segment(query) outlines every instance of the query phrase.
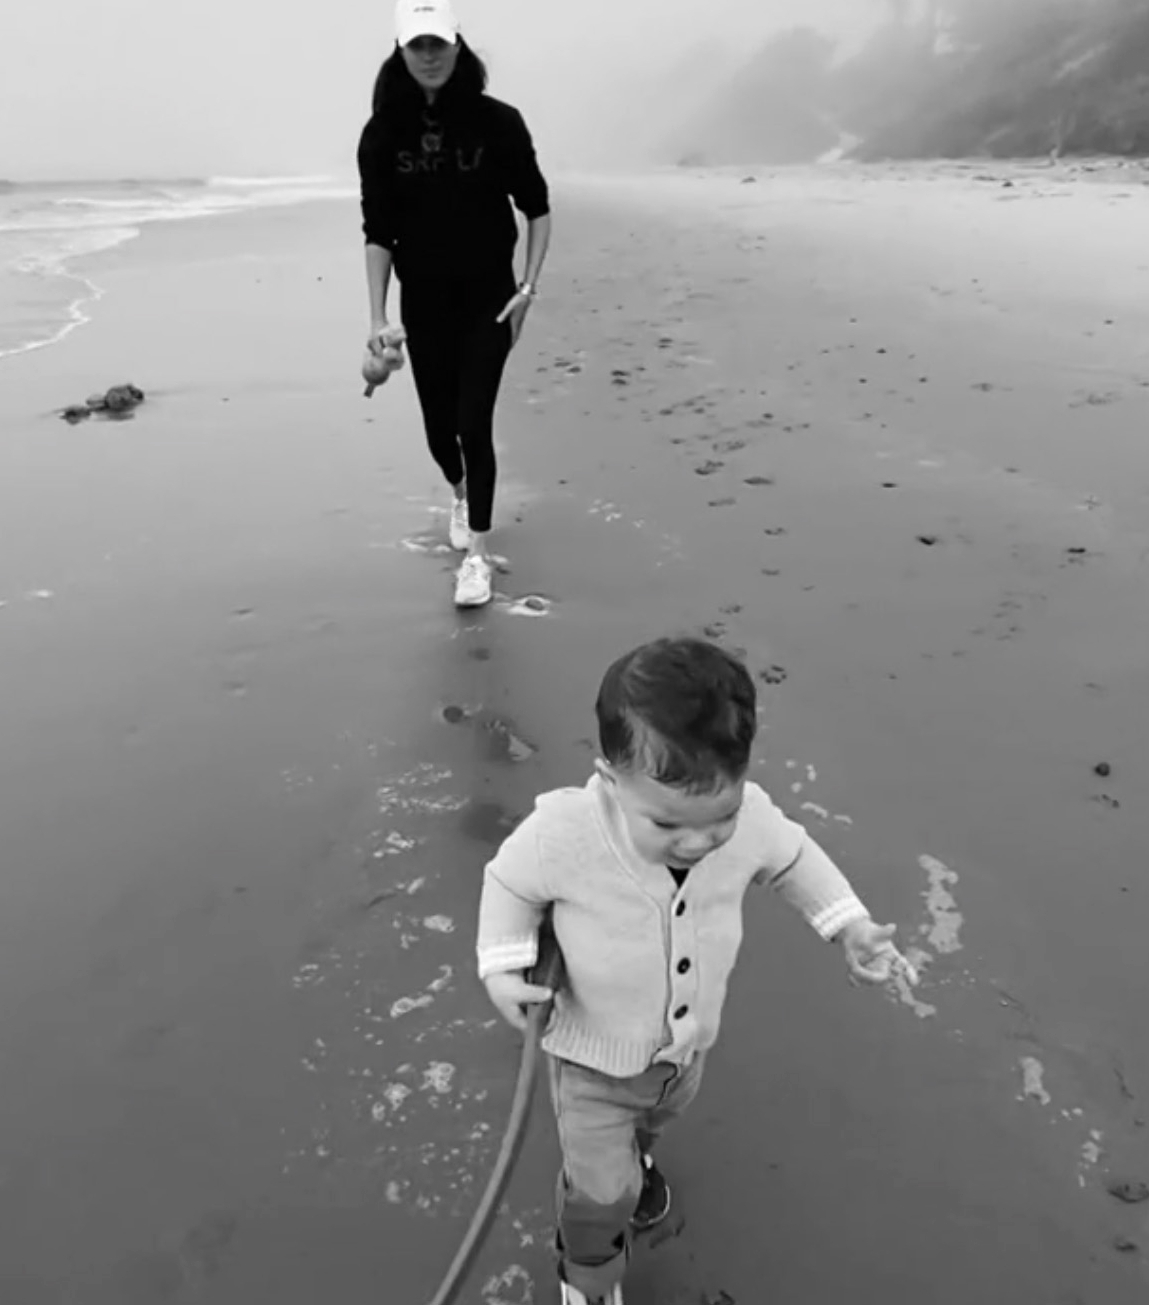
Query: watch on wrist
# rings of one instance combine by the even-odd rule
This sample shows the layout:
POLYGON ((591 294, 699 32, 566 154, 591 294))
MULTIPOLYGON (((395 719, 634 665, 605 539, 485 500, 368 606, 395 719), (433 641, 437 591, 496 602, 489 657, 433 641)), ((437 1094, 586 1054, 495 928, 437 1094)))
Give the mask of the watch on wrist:
POLYGON ((537 289, 532 281, 524 281, 519 284, 518 290, 520 294, 532 300, 538 297, 537 289))

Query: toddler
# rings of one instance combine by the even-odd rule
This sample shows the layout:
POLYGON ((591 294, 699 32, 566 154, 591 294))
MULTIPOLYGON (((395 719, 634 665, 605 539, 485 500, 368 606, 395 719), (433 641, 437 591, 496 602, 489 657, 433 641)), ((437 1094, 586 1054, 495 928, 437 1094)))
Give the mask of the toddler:
POLYGON ((561 789, 539 796, 534 810, 505 841, 485 870, 478 929, 478 970, 497 1009, 515 1028, 525 1026, 524 1006, 551 998, 525 975, 537 960, 540 925, 549 914, 566 971, 544 1041, 563 1164, 558 1186, 558 1255, 563 1305, 622 1305, 621 1285, 633 1235, 654 1227, 670 1213, 672 1191, 651 1156, 663 1127, 684 1111, 699 1090, 707 1052, 716 1040, 728 981, 742 938, 742 898, 752 883, 771 885, 825 940, 838 942, 851 975, 876 984, 912 972, 893 944, 894 927, 877 925, 838 868, 801 826, 788 819, 747 775, 757 724, 756 687, 743 663, 705 640, 667 638, 641 646, 616 661, 605 674, 596 703, 601 755, 586 787, 561 789))

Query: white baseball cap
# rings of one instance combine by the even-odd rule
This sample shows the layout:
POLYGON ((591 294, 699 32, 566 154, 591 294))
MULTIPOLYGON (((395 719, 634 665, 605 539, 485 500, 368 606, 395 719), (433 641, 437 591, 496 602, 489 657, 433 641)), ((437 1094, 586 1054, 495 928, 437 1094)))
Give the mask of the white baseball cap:
POLYGON ((450 0, 398 0, 396 7, 396 35, 399 46, 404 46, 421 37, 433 37, 454 45, 457 41, 460 28, 450 0))

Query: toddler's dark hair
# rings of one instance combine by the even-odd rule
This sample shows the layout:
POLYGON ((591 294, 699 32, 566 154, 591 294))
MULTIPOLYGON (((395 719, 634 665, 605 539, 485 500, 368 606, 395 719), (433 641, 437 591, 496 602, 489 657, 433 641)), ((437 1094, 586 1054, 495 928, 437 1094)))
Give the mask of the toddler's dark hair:
POLYGON ((695 793, 710 793, 745 776, 757 728, 757 692, 752 678, 743 663, 719 646, 696 638, 663 638, 638 647, 617 660, 606 672, 596 701, 600 746, 604 758, 622 771, 640 772, 660 783, 695 793))

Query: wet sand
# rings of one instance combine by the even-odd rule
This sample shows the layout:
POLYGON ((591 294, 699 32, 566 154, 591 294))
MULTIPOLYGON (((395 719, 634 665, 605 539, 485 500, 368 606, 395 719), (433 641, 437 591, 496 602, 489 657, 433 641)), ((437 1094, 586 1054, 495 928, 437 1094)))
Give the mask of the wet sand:
MULTIPOLYGON (((703 630, 744 650, 764 689, 760 778, 826 844, 927 965, 916 996, 860 992, 778 903, 752 898, 742 966, 703 1097, 664 1155, 685 1215, 637 1259, 628 1301, 677 1305, 889 1299, 1134 1303, 1149 1284, 1149 1209, 1109 1195, 1114 1178, 1149 1179, 1146 902, 1146 560, 1149 555, 1149 361, 1143 187, 1007 171, 993 178, 907 170, 569 180, 547 284, 504 391, 500 602, 483 614, 453 612, 439 488, 422 450, 408 377, 364 402, 357 381, 362 292, 354 212, 333 204, 154 229, 98 264, 107 292, 91 327, 3 368, 0 825, 5 832, 0 914, 0 1288, 12 1304, 423 1302, 452 1255, 496 1147, 518 1054, 472 979, 472 923, 482 861, 538 790, 586 777, 598 675, 619 649, 664 630, 703 630), (49 409, 129 378, 152 396, 133 422, 63 426, 49 409)), ((466 1301, 519 1305, 551 1299, 545 1238, 557 1148, 544 1111, 466 1301)))

